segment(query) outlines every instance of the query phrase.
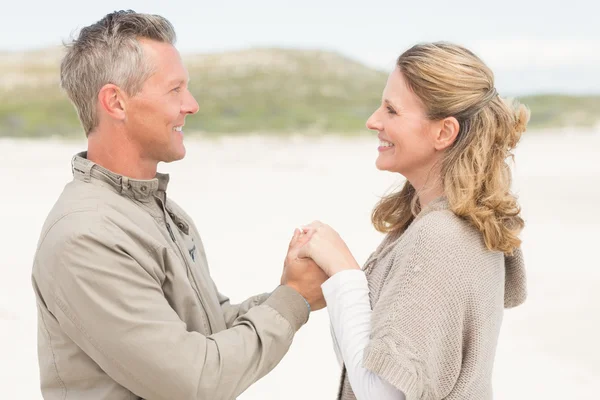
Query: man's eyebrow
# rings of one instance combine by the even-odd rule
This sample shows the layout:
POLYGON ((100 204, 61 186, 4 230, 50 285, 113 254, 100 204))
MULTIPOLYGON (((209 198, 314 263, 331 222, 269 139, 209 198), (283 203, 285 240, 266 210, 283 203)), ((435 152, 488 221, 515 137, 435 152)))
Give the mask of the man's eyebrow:
POLYGON ((189 78, 185 79, 177 78, 170 81, 169 80, 168 86, 179 86, 183 84, 188 83, 188 85, 190 80, 189 78))

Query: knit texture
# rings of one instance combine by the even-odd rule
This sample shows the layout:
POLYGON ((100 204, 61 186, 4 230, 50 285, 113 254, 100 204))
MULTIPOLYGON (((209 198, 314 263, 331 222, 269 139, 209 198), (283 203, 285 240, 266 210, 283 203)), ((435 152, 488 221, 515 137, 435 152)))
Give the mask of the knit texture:
MULTIPOLYGON (((450 211, 444 197, 429 203, 402 235, 387 235, 365 264, 372 310, 372 329, 369 345, 365 350, 363 365, 389 382, 405 393, 407 400, 469 399, 492 400, 492 370, 504 309, 522 304, 526 297, 526 283, 522 253, 519 248, 513 256, 507 257, 502 253, 488 250, 479 231, 450 211)), ((356 400, 343 368, 338 399, 345 400, 356 400)))

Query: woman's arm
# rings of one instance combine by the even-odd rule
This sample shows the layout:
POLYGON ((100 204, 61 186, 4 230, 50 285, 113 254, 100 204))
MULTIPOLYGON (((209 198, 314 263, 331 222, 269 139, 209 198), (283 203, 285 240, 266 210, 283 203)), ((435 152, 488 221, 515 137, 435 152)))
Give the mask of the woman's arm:
POLYGON ((405 400, 404 394, 399 390, 374 373, 362 367, 363 353, 369 342, 369 337, 371 330, 371 309, 367 281, 363 271, 354 269, 338 272, 322 285, 323 293, 326 300, 334 335, 334 342, 340 346, 340 352, 346 367, 349 380, 357 400, 368 400, 372 399, 385 400, 405 400))
POLYGON ((336 357, 337 361, 341 369, 342 367, 343 369, 344 363, 339 345, 336 338, 334 329, 333 325, 330 324, 330 332, 333 344, 336 357))

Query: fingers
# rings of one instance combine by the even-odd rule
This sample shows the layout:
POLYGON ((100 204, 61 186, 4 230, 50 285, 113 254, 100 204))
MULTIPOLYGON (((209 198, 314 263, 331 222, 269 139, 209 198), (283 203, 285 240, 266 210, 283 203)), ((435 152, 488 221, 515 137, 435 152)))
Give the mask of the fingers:
POLYGON ((296 258, 311 258, 312 247, 311 244, 313 237, 314 231, 308 231, 307 233, 303 233, 296 242, 291 252, 296 252, 296 258))
POLYGON ((311 244, 310 240, 308 240, 299 248, 297 254, 297 258, 311 258, 311 244))
POLYGON ((311 230, 316 231, 320 228, 321 228, 325 225, 322 222, 318 221, 314 221, 309 224, 302 227, 303 233, 306 233, 311 230))
POLYGON ((311 228, 302 228, 302 234, 300 240, 301 241, 307 242, 313 238, 317 232, 317 229, 311 228))
POLYGON ((288 250, 294 248, 298 240, 302 233, 303 232, 299 229, 297 227, 294 231, 293 237, 292 238, 289 244, 288 249, 288 250))
POLYGON ((322 222, 318 221, 314 221, 309 224, 301 227, 301 228, 294 231, 294 235, 290 243, 288 251, 290 253, 295 253, 294 256, 298 258, 311 258, 311 252, 312 248, 311 241, 320 228, 325 226, 322 222))

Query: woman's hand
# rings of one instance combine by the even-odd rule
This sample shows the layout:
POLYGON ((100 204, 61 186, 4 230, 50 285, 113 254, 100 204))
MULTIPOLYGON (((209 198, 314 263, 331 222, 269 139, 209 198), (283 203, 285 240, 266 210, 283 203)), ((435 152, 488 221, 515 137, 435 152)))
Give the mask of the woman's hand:
POLYGON ((299 250, 298 257, 304 258, 305 257, 313 259, 318 266, 330 277, 343 270, 352 269, 361 269, 345 243, 334 229, 327 225, 319 221, 315 221, 303 228, 303 233, 307 235, 310 239, 299 250))
POLYGON ((287 254, 284 263, 284 268, 281 279, 281 284, 286 285, 294 289, 303 296, 310 305, 311 310, 314 311, 324 308, 326 305, 321 286, 328 278, 327 274, 310 258, 300 258, 298 254, 299 249, 309 240, 300 229, 295 229, 293 237, 289 245, 287 254))

